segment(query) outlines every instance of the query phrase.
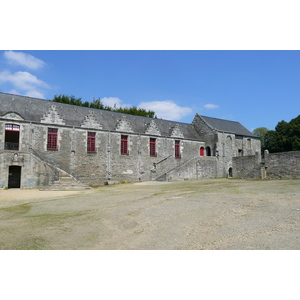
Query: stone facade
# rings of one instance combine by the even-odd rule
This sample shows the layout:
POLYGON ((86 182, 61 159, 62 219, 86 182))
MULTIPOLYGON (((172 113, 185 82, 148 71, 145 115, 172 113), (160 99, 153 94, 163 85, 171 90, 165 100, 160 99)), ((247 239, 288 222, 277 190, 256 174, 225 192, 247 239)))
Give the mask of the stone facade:
POLYGON ((233 157, 253 155, 260 149, 260 141, 239 123, 196 115, 192 124, 129 115, 75 106, 27 97, 0 93, 0 187, 14 187, 31 188, 48 186, 59 180, 62 174, 90 186, 96 186, 114 182, 132 182, 154 180, 175 180, 223 177, 230 175, 233 157))

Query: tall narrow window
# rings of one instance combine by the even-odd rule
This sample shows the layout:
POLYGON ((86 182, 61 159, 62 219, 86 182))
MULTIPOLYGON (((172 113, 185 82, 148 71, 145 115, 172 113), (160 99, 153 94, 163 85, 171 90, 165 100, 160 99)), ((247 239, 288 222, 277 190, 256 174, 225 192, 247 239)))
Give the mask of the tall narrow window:
POLYGON ((179 140, 175 140, 175 158, 181 158, 180 149, 180 141, 179 140))
POLYGON ((87 152, 96 152, 96 133, 94 132, 88 132, 87 145, 87 152))
POLYGON ((126 135, 121 135, 121 154, 123 155, 127 155, 128 153, 128 136, 126 135))
POLYGON ((58 148, 57 141, 58 141, 57 137, 58 133, 58 129, 54 128, 48 128, 48 134, 47 149, 50 150, 57 150, 58 148))
POLYGON ((156 157, 157 156, 156 153, 156 139, 154 138, 150 138, 150 156, 156 157))
POLYGON ((19 137, 20 127, 19 125, 11 124, 5 124, 5 150, 11 150, 18 151, 19 149, 19 137))

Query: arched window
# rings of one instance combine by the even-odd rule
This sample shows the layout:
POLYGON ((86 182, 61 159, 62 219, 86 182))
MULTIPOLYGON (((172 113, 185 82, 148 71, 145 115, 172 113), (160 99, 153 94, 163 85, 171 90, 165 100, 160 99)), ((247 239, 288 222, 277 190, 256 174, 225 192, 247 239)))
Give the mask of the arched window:
POLYGON ((211 156, 211 149, 208 145, 206 148, 206 156, 211 156))
POLYGON ((205 155, 205 151, 204 147, 201 147, 200 150, 200 156, 204 156, 205 155))

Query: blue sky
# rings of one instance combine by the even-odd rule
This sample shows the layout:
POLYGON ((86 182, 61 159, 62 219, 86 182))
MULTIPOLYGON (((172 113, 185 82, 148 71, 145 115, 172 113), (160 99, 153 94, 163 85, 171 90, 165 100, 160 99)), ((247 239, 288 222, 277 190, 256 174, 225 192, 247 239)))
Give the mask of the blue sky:
POLYGON ((82 97, 83 101, 91 101, 99 96, 105 104, 112 105, 129 106, 133 105, 156 111, 158 117, 183 122, 191 122, 196 112, 207 116, 238 121, 250 130, 259 127, 266 127, 272 130, 280 120, 289 121, 300 114, 300 51, 206 51, 202 50, 184 51, 175 50, 147 51, 108 51, 103 50, 83 51, 68 50, 62 51, 9 51, 2 50, 0 54, 0 90, 5 93, 12 93, 46 99, 52 99, 55 94, 66 94, 82 97))

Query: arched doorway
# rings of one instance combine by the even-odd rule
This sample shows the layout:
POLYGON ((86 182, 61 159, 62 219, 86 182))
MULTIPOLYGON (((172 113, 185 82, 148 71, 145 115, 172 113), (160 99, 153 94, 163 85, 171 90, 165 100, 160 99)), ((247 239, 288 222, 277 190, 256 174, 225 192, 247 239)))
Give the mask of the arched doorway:
POLYGON ((201 147, 200 150, 200 156, 204 156, 205 155, 205 151, 204 147, 201 147))
POLYGON ((9 166, 8 183, 8 188, 20 188, 21 186, 21 167, 19 166, 9 166))
POLYGON ((206 156, 211 156, 211 149, 208 145, 206 148, 206 156))
POLYGON ((228 177, 231 178, 233 177, 233 171, 231 166, 228 171, 228 177))

